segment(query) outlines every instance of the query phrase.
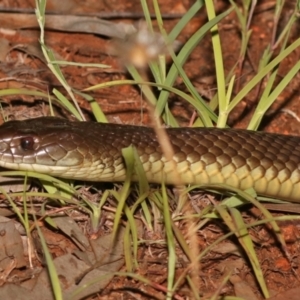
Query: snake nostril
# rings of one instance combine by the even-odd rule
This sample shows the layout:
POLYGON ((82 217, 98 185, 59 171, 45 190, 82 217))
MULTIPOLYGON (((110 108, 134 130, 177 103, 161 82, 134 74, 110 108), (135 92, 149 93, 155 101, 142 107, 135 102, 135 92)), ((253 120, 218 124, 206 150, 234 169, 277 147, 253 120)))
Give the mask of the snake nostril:
POLYGON ((27 137, 21 138, 21 140, 20 144, 23 150, 33 150, 34 145, 35 141, 34 143, 34 138, 29 136, 30 137, 27 137))

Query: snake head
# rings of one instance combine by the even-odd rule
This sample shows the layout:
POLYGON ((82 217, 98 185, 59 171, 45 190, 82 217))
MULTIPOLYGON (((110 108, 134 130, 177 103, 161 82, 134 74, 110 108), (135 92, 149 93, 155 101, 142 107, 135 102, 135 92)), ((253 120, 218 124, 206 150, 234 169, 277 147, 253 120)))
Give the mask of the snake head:
MULTIPOLYGON (((9 121, 0 126, 0 166, 10 169, 29 171, 34 171, 59 177, 92 181, 97 180, 101 177, 102 181, 110 181, 115 178, 116 169, 123 169, 123 161, 120 149, 124 146, 128 146, 131 141, 127 141, 124 145, 119 144, 115 139, 114 134, 109 134, 105 124, 89 122, 71 122, 65 119, 53 117, 43 117, 22 121, 9 121), (117 146, 113 146, 114 142, 117 146)), ((121 180, 125 171, 119 173, 121 180)))
POLYGON ((7 122, 0 127, 0 165, 6 168, 22 170, 32 170, 45 173, 51 173, 51 167, 56 166, 59 164, 60 168, 77 166, 82 164, 87 155, 78 151, 78 143, 80 132, 79 133, 72 129, 68 120, 52 117, 46 117, 42 118, 32 119, 25 121, 11 121, 7 122))

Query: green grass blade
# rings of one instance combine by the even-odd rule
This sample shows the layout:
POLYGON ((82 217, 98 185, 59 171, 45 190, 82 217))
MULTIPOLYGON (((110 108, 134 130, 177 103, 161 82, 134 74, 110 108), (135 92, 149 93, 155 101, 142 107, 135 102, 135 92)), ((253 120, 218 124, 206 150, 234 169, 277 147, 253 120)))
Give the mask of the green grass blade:
POLYGON ((269 298, 269 292, 267 288, 266 281, 265 283, 263 272, 260 265, 259 261, 255 252, 254 245, 245 224, 240 212, 236 209, 235 208, 231 208, 229 209, 234 224, 234 228, 236 231, 237 229, 236 234, 248 257, 254 271, 257 280, 265 297, 265 298, 269 298))
POLYGON ((254 76, 248 83, 237 95, 231 102, 228 108, 228 113, 250 92, 265 76, 285 58, 296 49, 300 46, 300 38, 299 38, 277 56, 265 67, 254 76))
POLYGON ((168 250, 168 272, 167 287, 168 291, 167 295, 167 299, 172 299, 172 295, 171 291, 173 290, 174 281, 175 277, 176 257, 175 246, 175 240, 172 229, 172 221, 169 209, 168 199, 166 189, 164 183, 162 186, 163 214, 164 216, 164 221, 166 233, 167 242, 168 250))

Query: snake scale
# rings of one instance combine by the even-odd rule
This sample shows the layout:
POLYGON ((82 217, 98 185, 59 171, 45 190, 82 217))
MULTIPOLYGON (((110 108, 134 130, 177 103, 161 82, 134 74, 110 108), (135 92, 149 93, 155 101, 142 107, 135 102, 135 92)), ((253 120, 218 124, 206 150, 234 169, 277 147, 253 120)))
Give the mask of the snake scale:
MULTIPOLYGON (((57 177, 90 181, 111 181, 115 182, 124 181, 126 174, 126 169, 121 151, 125 147, 133 145, 137 151, 149 182, 156 183, 164 182, 168 184, 174 184, 174 173, 173 164, 166 159, 153 129, 148 127, 87 122, 72 122, 64 119, 53 117, 43 117, 22 121, 9 121, 0 126, 0 166, 10 169, 34 171, 51 175, 57 177)), ((208 128, 167 128, 166 130, 174 151, 173 162, 175 161, 177 173, 184 184, 200 184, 223 183, 242 189, 253 187, 259 194, 300 203, 300 137, 290 136, 243 130, 208 128)), ((137 180, 136 175, 132 180, 137 180)))

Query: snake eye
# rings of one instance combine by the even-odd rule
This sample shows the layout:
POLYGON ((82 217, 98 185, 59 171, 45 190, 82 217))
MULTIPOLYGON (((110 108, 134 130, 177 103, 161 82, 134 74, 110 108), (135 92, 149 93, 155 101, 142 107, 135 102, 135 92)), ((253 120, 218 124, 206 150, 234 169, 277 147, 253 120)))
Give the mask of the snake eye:
POLYGON ((23 150, 33 150, 34 142, 35 144, 33 137, 24 137, 23 139, 22 137, 20 144, 23 150))

